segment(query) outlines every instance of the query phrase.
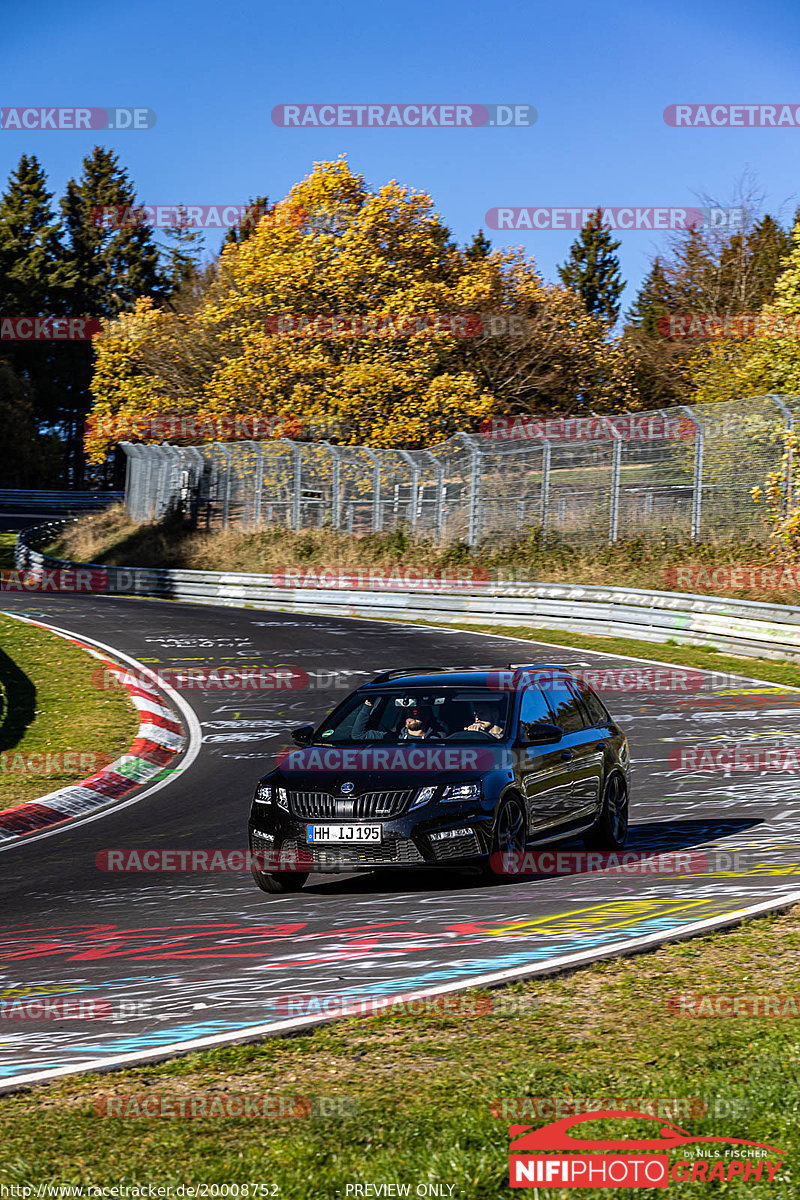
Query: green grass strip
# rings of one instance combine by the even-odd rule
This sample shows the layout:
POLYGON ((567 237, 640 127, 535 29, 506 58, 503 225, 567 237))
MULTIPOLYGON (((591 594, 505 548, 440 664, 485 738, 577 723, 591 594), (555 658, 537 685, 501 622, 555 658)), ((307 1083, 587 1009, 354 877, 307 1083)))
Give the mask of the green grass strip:
POLYGON ((73 783, 126 752, 135 736, 139 723, 138 715, 125 690, 99 689, 96 682, 100 664, 93 656, 54 633, 0 614, 0 681, 8 707, 0 732, 0 808, 10 808, 73 783))

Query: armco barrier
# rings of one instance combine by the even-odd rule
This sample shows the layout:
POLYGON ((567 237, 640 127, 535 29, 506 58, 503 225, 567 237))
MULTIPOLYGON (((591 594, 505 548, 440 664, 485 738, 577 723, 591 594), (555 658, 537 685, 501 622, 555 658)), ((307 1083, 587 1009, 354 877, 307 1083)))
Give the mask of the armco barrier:
POLYGON ((105 567, 54 559, 41 554, 39 548, 55 539, 67 522, 60 521, 22 531, 16 541, 16 563, 18 570, 88 567, 105 574, 109 593, 239 607, 252 607, 319 614, 392 618, 400 621, 429 620, 438 622, 530 626, 580 633, 632 638, 661 644, 669 640, 688 645, 703 645, 748 656, 771 658, 800 658, 800 608, 664 591, 526 582, 487 584, 466 594, 463 589, 447 591, 367 590, 280 587, 273 584, 271 575, 164 569, 105 567))
POLYGON ((124 492, 90 491, 7 489, 0 489, 0 508, 32 508, 38 511, 50 509, 72 510, 83 509, 100 509, 124 500, 124 492))

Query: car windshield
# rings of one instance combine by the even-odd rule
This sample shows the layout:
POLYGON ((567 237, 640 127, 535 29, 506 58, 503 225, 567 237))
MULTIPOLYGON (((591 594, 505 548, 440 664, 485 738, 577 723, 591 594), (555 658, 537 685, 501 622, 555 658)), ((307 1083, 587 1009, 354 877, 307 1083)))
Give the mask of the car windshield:
POLYGON ((328 744, 360 744, 373 741, 396 743, 419 740, 480 742, 497 741, 505 737, 509 710, 509 695, 473 687, 441 687, 437 689, 387 689, 358 694, 350 698, 318 727, 313 741, 328 744))

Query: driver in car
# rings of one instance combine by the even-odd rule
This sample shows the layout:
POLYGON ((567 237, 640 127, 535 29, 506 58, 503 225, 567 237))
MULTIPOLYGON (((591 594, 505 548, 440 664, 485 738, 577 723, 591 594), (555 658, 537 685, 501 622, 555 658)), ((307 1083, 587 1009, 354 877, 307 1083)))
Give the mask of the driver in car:
POLYGON ((503 735, 503 729, 497 722, 497 713, 496 706, 490 702, 475 702, 472 708, 472 722, 465 727, 465 731, 486 733, 495 738, 500 739, 503 735))
POLYGON ((398 740, 417 739, 421 740, 438 736, 430 709, 423 707, 413 707, 404 720, 404 726, 399 735, 398 740))

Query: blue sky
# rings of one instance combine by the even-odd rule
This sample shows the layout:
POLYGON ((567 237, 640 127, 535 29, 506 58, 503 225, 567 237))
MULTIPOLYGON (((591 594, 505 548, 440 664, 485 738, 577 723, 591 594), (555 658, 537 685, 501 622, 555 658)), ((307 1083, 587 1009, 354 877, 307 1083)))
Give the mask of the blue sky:
MULTIPOLYGON (((279 5, 243 0, 232 5, 203 0, 117 5, 77 0, 71 5, 41 0, 4 8, 0 106, 146 106, 157 111, 157 125, 149 131, 0 131, 0 181, 2 185, 24 151, 39 156, 58 195, 96 141, 117 150, 144 203, 235 204, 261 192, 278 199, 317 162, 347 154, 352 167, 376 187, 392 178, 429 194, 458 241, 470 239, 493 206, 691 205, 703 192, 726 204, 746 168, 756 175, 768 210, 788 220, 800 196, 796 167, 800 128, 674 129, 663 123, 662 111, 669 103, 800 103, 800 5, 788 2, 753 5, 734 0, 652 5, 575 0, 563 5, 508 0, 472 6, 445 0, 336 5, 314 0, 279 5), (539 111, 532 129, 280 129, 271 123, 272 106, 287 102, 529 103, 539 111)), ((550 231, 489 234, 494 245, 521 245, 551 280, 576 234, 550 231)), ((637 231, 622 235, 621 259, 627 307, 664 235, 637 231)), ((215 250, 221 235, 211 233, 206 244, 215 250)))

